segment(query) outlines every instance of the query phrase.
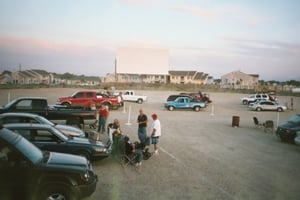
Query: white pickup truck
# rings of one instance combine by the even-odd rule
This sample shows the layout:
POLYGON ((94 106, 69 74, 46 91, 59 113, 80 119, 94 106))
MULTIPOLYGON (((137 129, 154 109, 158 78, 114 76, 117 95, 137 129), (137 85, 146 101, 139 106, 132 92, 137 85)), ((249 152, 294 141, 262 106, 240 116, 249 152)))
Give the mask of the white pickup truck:
POLYGON ((147 96, 143 95, 136 95, 134 91, 130 90, 129 90, 122 92, 122 95, 123 101, 130 101, 135 102, 140 104, 146 101, 147 101, 147 96))

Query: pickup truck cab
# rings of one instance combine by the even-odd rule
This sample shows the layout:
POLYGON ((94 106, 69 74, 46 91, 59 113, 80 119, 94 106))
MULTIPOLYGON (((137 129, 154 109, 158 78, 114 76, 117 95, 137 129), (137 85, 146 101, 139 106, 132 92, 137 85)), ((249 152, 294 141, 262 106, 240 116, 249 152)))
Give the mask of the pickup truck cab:
POLYGON ((96 110, 71 109, 61 106, 57 106, 53 105, 53 106, 48 105, 47 99, 43 97, 21 97, 16 99, 15 99, 5 105, 0 107, 0 113, 14 112, 21 113, 19 112, 26 113, 31 113, 40 115, 50 120, 66 120, 66 124, 71 125, 75 125, 79 127, 83 126, 85 120, 96 120, 96 110))
POLYGON ((100 107, 100 104, 104 104, 106 106, 110 109, 117 109, 120 107, 120 103, 121 103, 118 97, 116 96, 110 96, 106 94, 100 92, 92 91, 79 91, 74 93, 70 96, 63 97, 59 97, 56 104, 61 105, 68 107, 90 108, 95 107, 100 107))
POLYGON ((206 104, 205 102, 201 102, 197 101, 192 98, 188 96, 180 96, 175 99, 176 100, 171 101, 167 101, 165 104, 165 108, 169 109, 167 110, 173 111, 175 109, 192 109, 197 112, 201 110, 199 109, 206 108, 206 104))
POLYGON ((128 91, 124 91, 122 94, 122 97, 124 101, 128 101, 135 102, 140 104, 146 101, 147 101, 147 96, 143 95, 139 95, 135 94, 135 92, 131 90, 126 90, 128 91))
POLYGON ((0 151, 1 155, 0 160, 0 169, 1 173, 0 177, 0 199, 29 199, 33 200, 46 199, 67 199, 78 200, 91 195, 95 191, 98 179, 90 162, 85 158, 81 156, 54 152, 42 151, 20 135, 0 126, 0 151))

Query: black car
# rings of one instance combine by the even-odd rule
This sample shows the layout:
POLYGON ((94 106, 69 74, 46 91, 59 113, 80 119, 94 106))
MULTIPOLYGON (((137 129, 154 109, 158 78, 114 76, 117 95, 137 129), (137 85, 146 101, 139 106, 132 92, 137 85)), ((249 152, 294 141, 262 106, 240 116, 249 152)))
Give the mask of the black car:
POLYGON ((300 113, 291 117, 288 121, 281 123, 278 127, 276 131, 277 136, 283 141, 291 142, 293 143, 296 136, 296 132, 299 131, 300 131, 300 113))
POLYGON ((173 101, 179 97, 189 97, 189 95, 185 94, 176 94, 174 95, 170 95, 168 96, 166 101, 169 102, 169 101, 173 101))
POLYGON ((11 200, 27 199, 34 200, 59 199, 74 200, 78 200, 91 195, 95 191, 97 183, 97 176, 94 172, 90 163, 86 158, 79 156, 67 154, 42 151, 21 136, 1 126, 0 127, 0 199, 11 200))
POLYGON ((67 137, 60 131, 54 127, 50 125, 42 124, 25 124, 18 123, 14 124, 6 124, 2 126, 9 129, 15 132, 20 134, 42 150, 52 151, 57 152, 74 154, 83 156, 90 160, 95 160, 105 158, 109 156, 111 149, 111 144, 104 145, 101 141, 96 141, 88 138, 74 137, 67 137))

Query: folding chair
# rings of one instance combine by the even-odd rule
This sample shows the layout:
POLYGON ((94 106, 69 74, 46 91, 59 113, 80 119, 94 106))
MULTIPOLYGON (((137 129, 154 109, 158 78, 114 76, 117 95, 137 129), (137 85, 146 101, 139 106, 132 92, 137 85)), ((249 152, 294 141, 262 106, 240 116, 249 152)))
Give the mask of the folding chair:
POLYGON ((124 141, 123 144, 124 148, 122 152, 122 156, 121 159, 123 167, 125 167, 129 165, 135 165, 137 161, 137 157, 138 155, 134 152, 132 152, 132 148, 131 145, 133 144, 128 143, 129 139, 126 135, 123 140, 124 141))
POLYGON ((270 131, 272 134, 274 130, 274 122, 271 120, 266 120, 264 124, 263 122, 264 132, 266 132, 270 131))
POLYGON ((257 117, 253 117, 253 119, 255 127, 261 128, 262 126, 263 128, 263 124, 262 123, 258 121, 257 117))

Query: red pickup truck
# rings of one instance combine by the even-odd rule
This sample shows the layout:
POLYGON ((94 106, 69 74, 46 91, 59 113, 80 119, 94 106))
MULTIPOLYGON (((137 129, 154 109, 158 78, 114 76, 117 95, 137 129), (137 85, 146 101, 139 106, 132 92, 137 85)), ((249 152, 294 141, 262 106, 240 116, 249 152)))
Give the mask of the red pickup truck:
POLYGON ((92 91, 79 91, 77 92, 76 92, 70 96, 66 97, 59 97, 57 101, 57 104, 66 106, 67 107, 77 107, 86 108, 99 107, 101 103, 102 104, 106 105, 109 109, 118 109, 121 105, 120 98, 117 97, 119 96, 109 96, 100 92, 92 91))

